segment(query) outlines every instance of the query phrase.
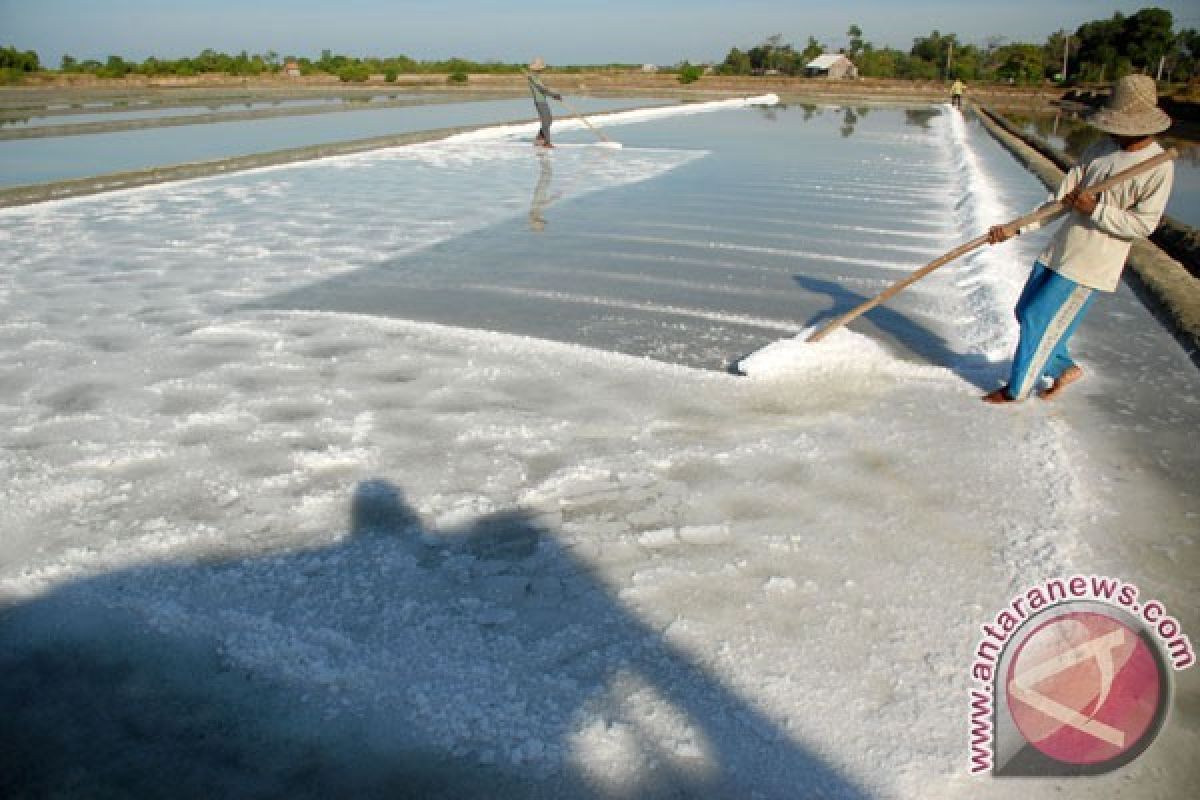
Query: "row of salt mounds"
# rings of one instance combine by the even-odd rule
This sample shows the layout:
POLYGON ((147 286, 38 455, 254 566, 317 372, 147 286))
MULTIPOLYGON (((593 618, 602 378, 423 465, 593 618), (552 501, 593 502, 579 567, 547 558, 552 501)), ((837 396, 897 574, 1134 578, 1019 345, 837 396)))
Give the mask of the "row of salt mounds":
MULTIPOLYGON (((967 255, 957 264, 950 264, 945 269, 955 271, 954 284, 963 290, 962 301, 965 305, 965 324, 959 324, 956 333, 967 355, 979 354, 991 361, 998 361, 1008 357, 1016 343, 1016 326, 1011 314, 1020 290, 1019 280, 1012 275, 1014 248, 1010 246, 984 246, 967 255)), ((953 173, 959 177, 961 198, 955 205, 956 226, 966 241, 984 233, 993 225, 1008 222, 1020 213, 1004 204, 996 184, 974 148, 963 115, 946 106, 939 120, 953 163, 953 173)))
MULTIPOLYGON (((601 119, 605 126, 633 124, 665 118, 757 106, 773 106, 779 103, 779 98, 775 93, 757 96, 717 101, 639 109, 601 114, 584 114, 590 119, 601 119)), ((464 142, 500 139, 528 135, 538 132, 540 123, 533 122, 517 124, 492 126, 451 136, 443 141, 452 142, 464 142)), ((583 120, 577 117, 554 121, 555 128, 559 131, 580 130, 586 128, 583 120)))

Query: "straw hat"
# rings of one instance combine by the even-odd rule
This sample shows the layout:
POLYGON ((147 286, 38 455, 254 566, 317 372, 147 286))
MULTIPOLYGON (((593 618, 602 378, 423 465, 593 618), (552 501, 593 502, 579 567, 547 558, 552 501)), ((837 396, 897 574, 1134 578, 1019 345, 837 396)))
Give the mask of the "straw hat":
POLYGON ((529 71, 540 71, 545 69, 546 65, 542 57, 537 57, 528 65, 529 71))
POLYGON ((1088 120, 1090 125, 1108 133, 1127 136, 1141 136, 1159 133, 1170 127, 1172 119, 1157 106, 1156 82, 1148 75, 1129 75, 1119 79, 1114 85, 1110 99, 1105 107, 1093 113, 1088 120))

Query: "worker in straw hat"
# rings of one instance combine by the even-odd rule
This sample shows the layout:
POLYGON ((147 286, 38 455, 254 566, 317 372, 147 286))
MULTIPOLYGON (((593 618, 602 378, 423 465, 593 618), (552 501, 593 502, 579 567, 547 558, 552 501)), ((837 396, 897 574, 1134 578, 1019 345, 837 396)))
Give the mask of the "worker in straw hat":
MULTIPOLYGON (((1147 75, 1129 75, 1116 81, 1108 105, 1092 114, 1087 122, 1110 135, 1088 148, 1062 181, 1053 198, 1072 209, 1036 262, 1015 307, 1020 333, 1007 384, 983 396, 986 403, 1003 404, 1027 399, 1045 380, 1050 382, 1040 397, 1050 399, 1084 375, 1068 354, 1067 343, 1089 306, 1096 291, 1115 291, 1133 240, 1153 233, 1166 207, 1173 180, 1173 165, 1168 161, 1094 196, 1085 188, 1164 151, 1152 137, 1172 125, 1169 116, 1158 107, 1155 81, 1147 75)), ((1035 224, 1018 231, 999 224, 987 232, 990 245, 1039 227, 1035 224)))
POLYGON ((526 74, 540 121, 540 128, 535 140, 535 146, 548 147, 554 147, 550 141, 550 129, 552 122, 552 115, 546 97, 552 97, 561 102, 563 98, 561 94, 554 92, 543 85, 535 74, 545 69, 545 62, 541 57, 537 57, 529 65, 529 70, 526 74))

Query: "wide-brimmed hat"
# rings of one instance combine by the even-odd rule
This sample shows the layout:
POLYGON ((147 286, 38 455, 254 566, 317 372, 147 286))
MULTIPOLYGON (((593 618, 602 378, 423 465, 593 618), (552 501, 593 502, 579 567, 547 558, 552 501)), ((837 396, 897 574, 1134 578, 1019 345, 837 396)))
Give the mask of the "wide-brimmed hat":
POLYGON ((1108 133, 1127 136, 1151 135, 1167 130, 1171 124, 1171 118, 1157 106, 1157 94, 1155 81, 1148 75, 1130 75, 1121 78, 1115 83, 1109 101, 1105 107, 1093 113, 1087 120, 1090 125, 1108 133))
POLYGON ((528 66, 529 71, 540 71, 545 69, 546 65, 542 57, 536 57, 528 66))

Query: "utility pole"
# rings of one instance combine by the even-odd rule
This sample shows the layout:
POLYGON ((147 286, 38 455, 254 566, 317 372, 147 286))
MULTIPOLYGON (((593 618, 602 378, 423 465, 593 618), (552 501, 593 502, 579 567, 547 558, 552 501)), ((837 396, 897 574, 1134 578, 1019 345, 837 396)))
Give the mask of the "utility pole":
POLYGON ((1065 84, 1068 77, 1068 61, 1069 55, 1070 35, 1064 31, 1064 47, 1063 58, 1062 79, 1065 84))
POLYGON ((954 42, 951 38, 949 42, 945 71, 945 76, 947 80, 950 77, 953 52, 954 48, 954 42))
POLYGON ((1160 56, 1160 60, 1158 66, 1156 78, 1156 81, 1161 81, 1164 65, 1165 59, 1165 55, 1160 56))

